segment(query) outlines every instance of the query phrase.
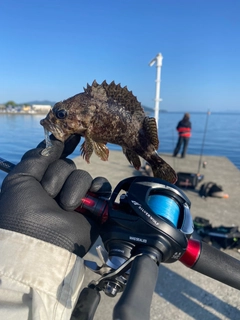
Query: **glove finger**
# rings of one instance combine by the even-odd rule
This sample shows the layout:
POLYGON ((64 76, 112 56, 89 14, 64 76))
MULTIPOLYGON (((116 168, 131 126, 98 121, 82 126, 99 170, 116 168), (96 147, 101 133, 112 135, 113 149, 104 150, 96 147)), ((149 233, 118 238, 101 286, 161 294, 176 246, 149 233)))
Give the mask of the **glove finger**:
POLYGON ((109 198, 112 192, 112 187, 108 180, 106 178, 102 177, 96 177, 92 182, 92 184, 89 190, 89 191, 98 195, 99 196, 109 198))
POLYGON ((74 210, 75 209, 81 204, 81 200, 86 194, 90 187, 92 182, 92 178, 90 174, 83 170, 81 170, 77 169, 79 170, 74 170, 70 175, 66 181, 60 193, 58 200, 60 206, 64 209, 68 211, 74 210))
POLYGON ((6 179, 10 178, 15 174, 19 174, 24 175, 31 176, 40 181, 49 165, 61 156, 64 146, 64 145, 61 141, 55 140, 48 156, 43 156, 40 152, 44 149, 38 148, 30 150, 23 155, 22 159, 19 164, 16 165, 11 171, 6 178, 6 179))
POLYGON ((41 182, 42 185, 46 192, 53 198, 54 198, 58 195, 62 188, 65 182, 69 176, 76 168, 76 166, 72 160, 68 159, 59 159, 52 163, 47 169, 45 173, 41 182))
MULTIPOLYGON (((76 135, 71 135, 64 143, 64 149, 61 158, 64 158, 73 153, 74 149, 75 150, 81 139, 81 137, 82 136, 74 134, 76 135)), ((45 148, 46 146, 46 144, 45 139, 38 144, 37 148, 45 148)), ((50 138, 50 140, 53 141, 57 140, 51 133, 50 138)))
POLYGON ((81 139, 81 137, 82 136, 74 134, 76 135, 72 135, 65 141, 65 145, 61 158, 67 157, 68 155, 72 154, 74 150, 75 150, 81 139))

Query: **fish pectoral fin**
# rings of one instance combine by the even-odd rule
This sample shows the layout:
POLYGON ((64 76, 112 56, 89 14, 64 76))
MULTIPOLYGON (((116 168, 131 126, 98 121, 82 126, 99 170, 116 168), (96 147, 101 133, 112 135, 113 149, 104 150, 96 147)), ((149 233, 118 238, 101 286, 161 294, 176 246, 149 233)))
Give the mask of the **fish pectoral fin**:
POLYGON ((130 149, 123 147, 123 152, 128 160, 130 164, 132 164, 136 170, 139 170, 141 166, 141 162, 139 157, 136 152, 130 149))
POLYGON ((106 161, 108 160, 109 154, 109 150, 106 146, 106 144, 102 143, 98 143, 94 141, 93 142, 93 146, 95 154, 99 157, 100 157, 101 160, 106 161))
POLYGON ((155 118, 153 117, 145 117, 143 125, 145 132, 150 141, 154 146, 156 150, 158 150, 159 142, 158 136, 158 132, 155 118))
POLYGON ((85 136, 85 140, 83 144, 82 144, 80 149, 81 153, 81 154, 88 164, 89 162, 90 164, 90 158, 93 152, 94 148, 93 144, 93 140, 85 136))

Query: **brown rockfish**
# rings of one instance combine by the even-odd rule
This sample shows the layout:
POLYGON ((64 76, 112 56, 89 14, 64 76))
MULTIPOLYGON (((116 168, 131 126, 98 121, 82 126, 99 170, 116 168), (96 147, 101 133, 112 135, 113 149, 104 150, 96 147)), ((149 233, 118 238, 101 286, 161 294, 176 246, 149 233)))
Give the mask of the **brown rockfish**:
POLYGON ((40 123, 44 128, 52 133, 55 137, 61 141, 65 141, 71 134, 78 134, 86 138, 81 147, 81 153, 88 163, 93 151, 104 161, 108 159, 109 151, 106 145, 108 143, 120 145, 128 161, 139 171, 141 165, 140 156, 148 162, 151 166, 155 177, 165 180, 171 183, 175 183, 177 179, 175 171, 158 155, 157 151, 159 143, 156 123, 155 118, 146 116, 144 111, 137 99, 132 92, 128 90, 126 86, 122 88, 119 83, 117 86, 114 82, 107 84, 105 80, 101 85, 94 81, 91 86, 87 85, 83 92, 61 102, 56 103, 53 108, 40 123))

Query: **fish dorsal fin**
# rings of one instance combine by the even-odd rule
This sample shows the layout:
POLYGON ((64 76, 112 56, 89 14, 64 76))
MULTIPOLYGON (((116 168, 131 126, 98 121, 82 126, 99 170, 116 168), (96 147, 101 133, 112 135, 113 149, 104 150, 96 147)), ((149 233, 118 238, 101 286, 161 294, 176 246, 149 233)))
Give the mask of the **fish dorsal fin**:
POLYGON ((103 101, 107 100, 106 90, 105 90, 103 86, 99 85, 96 81, 95 79, 90 87, 89 83, 88 85, 87 83, 87 88, 84 88, 84 93, 96 99, 103 101))
POLYGON ((107 96, 107 100, 112 100, 113 103, 114 101, 117 105, 121 105, 124 106, 126 110, 130 111, 131 114, 136 113, 140 115, 145 115, 145 114, 140 102, 137 100, 136 96, 133 95, 132 91, 129 91, 126 86, 122 88, 120 84, 116 85, 114 81, 113 81, 109 84, 108 85, 105 79, 102 83, 103 84, 98 84, 95 79, 90 87, 88 83, 86 88, 84 88, 84 92, 92 97, 103 98, 99 100, 105 100, 107 96))
POLYGON ((158 132, 156 123, 156 119, 153 117, 145 117, 143 125, 144 126, 145 132, 153 145, 154 145, 155 149, 158 150, 159 142, 158 136, 158 132))

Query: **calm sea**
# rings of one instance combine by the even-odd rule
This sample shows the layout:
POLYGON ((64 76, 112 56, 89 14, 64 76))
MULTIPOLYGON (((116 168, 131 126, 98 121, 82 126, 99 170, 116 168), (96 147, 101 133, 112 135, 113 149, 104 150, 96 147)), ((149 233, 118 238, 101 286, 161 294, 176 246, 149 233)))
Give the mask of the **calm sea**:
MULTIPOLYGON (((240 113, 231 114, 223 113, 213 113, 209 115, 205 113, 191 113, 192 129, 192 136, 189 143, 188 153, 200 155, 203 147, 203 154, 208 155, 227 156, 240 170, 240 113)), ((0 157, 14 163, 18 163, 25 152, 30 149, 35 147, 44 138, 43 128, 39 122, 45 116, 41 115, 36 115, 4 114, 0 114, 0 157)), ((182 113, 160 113, 159 120, 159 134, 160 144, 159 153, 172 153, 176 143, 177 139, 176 125, 183 115, 182 113)), ((109 144, 109 148, 113 150, 121 150, 121 148, 115 145, 109 144)), ((80 155, 78 147, 71 157, 80 155)), ((5 176, 4 172, 0 171, 0 183, 5 176)))

